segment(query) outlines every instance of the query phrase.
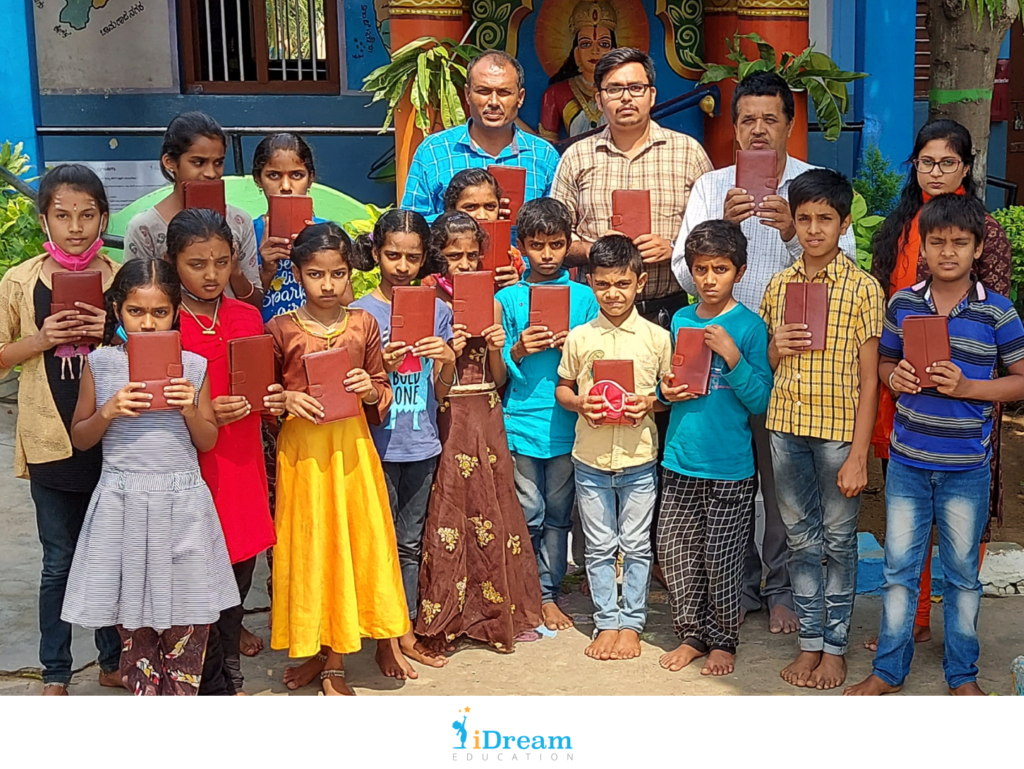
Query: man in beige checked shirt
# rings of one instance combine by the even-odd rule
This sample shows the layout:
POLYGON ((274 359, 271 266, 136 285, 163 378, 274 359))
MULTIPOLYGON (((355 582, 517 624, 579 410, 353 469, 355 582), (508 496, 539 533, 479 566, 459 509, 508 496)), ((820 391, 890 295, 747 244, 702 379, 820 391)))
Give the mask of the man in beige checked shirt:
POLYGON ((699 177, 713 168, 702 146, 691 137, 661 127, 649 117, 656 97, 654 64, 648 55, 634 48, 618 48, 602 57, 595 69, 596 102, 606 118, 607 128, 598 134, 571 145, 561 159, 552 188, 552 196, 566 204, 575 217, 575 238, 566 261, 566 266, 585 266, 591 245, 598 238, 614 229, 611 224, 613 190, 650 190, 652 233, 635 238, 648 272, 648 284, 636 304, 640 315, 668 329, 674 312, 687 304, 687 297, 671 270, 672 242, 680 228, 692 186, 699 177))

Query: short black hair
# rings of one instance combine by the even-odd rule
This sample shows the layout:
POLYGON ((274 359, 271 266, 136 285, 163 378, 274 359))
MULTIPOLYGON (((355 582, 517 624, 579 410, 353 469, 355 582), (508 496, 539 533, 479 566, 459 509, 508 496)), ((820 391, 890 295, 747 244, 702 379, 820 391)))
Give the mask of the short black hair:
POLYGON ((596 268, 601 268, 615 270, 632 270, 638 277, 645 272, 643 261, 639 250, 628 237, 621 235, 607 235, 600 238, 592 245, 589 255, 591 271, 596 268))
POLYGON ((734 92, 731 103, 732 121, 734 125, 738 118, 738 103, 741 98, 745 97, 778 96, 782 101, 784 114, 789 122, 793 122, 795 115, 795 104, 793 94, 789 86, 781 76, 774 72, 758 72, 750 75, 739 82, 734 92))
MULTIPOLYGON (((202 112, 194 111, 180 114, 171 121, 166 130, 163 139, 160 154, 161 159, 165 154, 176 162, 186 153, 198 138, 204 137, 214 141, 220 141, 226 149, 227 143, 226 135, 219 123, 212 117, 202 112)), ((163 176, 169 181, 174 182, 173 176, 164 166, 161 161, 160 169, 163 176)))
POLYGON ((470 87, 472 76, 472 72, 475 67, 487 59, 496 59, 502 64, 506 66, 511 66, 515 71, 517 75, 517 86, 520 91, 525 88, 525 71, 521 63, 514 57, 504 51, 493 49, 489 49, 482 52, 470 61, 467 66, 466 73, 466 88, 470 87))
POLYGON ((571 213, 562 201, 549 197, 540 197, 527 202, 520 208, 516 218, 516 231, 519 242, 524 243, 526 238, 540 234, 550 236, 565 235, 567 243, 571 241, 573 224, 571 213))
POLYGON ((960 195, 952 193, 936 196, 922 207, 919 216, 919 228, 922 241, 934 231, 950 228, 956 228, 971 233, 975 238, 975 247, 984 242, 986 230, 987 210, 980 200, 974 195, 960 195))
POLYGON ((65 163, 55 166, 46 172, 39 184, 37 195, 37 207, 39 212, 45 216, 48 212, 57 191, 65 186, 87 195, 94 199, 101 214, 109 214, 109 203, 103 183, 96 173, 89 167, 83 164, 65 163))
POLYGON ((166 238, 166 259, 175 265, 178 256, 194 242, 211 240, 217 238, 225 242, 230 249, 234 252, 234 236, 223 215, 215 210, 193 208, 183 210, 173 217, 167 227, 166 238))
POLYGON ((345 263, 352 269, 352 240, 342 227, 332 221, 307 226, 300 232, 293 242, 290 257, 292 264, 300 269, 312 261, 314 254, 323 251, 330 251, 337 252, 345 263))
POLYGON ((818 168, 807 171, 798 176, 790 185, 788 194, 791 213, 795 216, 799 207, 805 203, 823 202, 835 210, 842 220, 850 216, 854 195, 854 190, 849 180, 839 172, 829 169, 818 168))
POLYGON ((695 226, 686 238, 684 255, 687 266, 692 270, 696 258, 700 256, 721 257, 728 258, 738 270, 747 265, 747 240, 738 223, 719 219, 705 221, 695 226))
POLYGON ((613 69, 629 63, 638 63, 643 66, 650 86, 655 86, 655 69, 654 62, 648 54, 636 48, 624 47, 614 49, 602 56, 595 67, 594 78, 595 89, 600 90, 604 79, 613 69))

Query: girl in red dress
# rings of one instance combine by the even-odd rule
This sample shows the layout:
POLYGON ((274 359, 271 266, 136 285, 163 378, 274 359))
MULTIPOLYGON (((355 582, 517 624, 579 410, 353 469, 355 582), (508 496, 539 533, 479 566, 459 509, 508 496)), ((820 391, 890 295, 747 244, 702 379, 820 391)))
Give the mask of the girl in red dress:
MULTIPOLYGON (((211 398, 219 430, 215 448, 198 454, 201 473, 211 491, 219 515, 242 603, 250 589, 257 556, 275 543, 275 532, 268 505, 267 479, 263 459, 260 422, 261 408, 277 415, 284 413, 284 389, 278 384, 271 385, 262 403, 249 403, 244 397, 229 395, 228 341, 265 333, 259 310, 245 303, 223 296, 233 269, 232 233, 223 217, 214 211, 188 208, 175 216, 168 226, 166 258, 176 267, 182 284, 181 331, 183 348, 207 358, 211 398)), ((209 662, 204 672, 204 692, 238 694, 242 692, 243 678, 240 669, 240 638, 242 629, 243 605, 223 611, 219 620, 212 628, 207 654, 209 662), (223 650, 223 679, 217 677, 217 635, 223 650)))

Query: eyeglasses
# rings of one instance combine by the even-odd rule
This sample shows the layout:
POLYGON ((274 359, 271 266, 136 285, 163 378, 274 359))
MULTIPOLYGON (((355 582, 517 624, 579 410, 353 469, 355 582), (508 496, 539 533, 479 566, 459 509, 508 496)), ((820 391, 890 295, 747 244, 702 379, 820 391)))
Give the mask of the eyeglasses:
POLYGON ((963 161, 952 158, 945 158, 938 162, 930 158, 920 158, 914 161, 914 165, 917 171, 926 174, 932 173, 935 167, 938 166, 942 175, 946 175, 954 173, 963 165, 963 161))
POLYGON ((652 86, 646 83, 632 83, 625 86, 615 85, 599 89, 606 94, 609 99, 616 100, 621 98, 624 92, 628 90, 631 97, 638 98, 643 97, 652 86))

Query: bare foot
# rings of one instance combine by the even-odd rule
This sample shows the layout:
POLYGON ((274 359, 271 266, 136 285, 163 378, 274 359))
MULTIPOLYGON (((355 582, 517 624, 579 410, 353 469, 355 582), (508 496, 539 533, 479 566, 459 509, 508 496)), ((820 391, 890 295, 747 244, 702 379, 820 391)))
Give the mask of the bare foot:
POLYGON ((580 586, 580 591, 582 595, 586 596, 590 596, 591 594, 588 578, 584 575, 581 581, 580 586))
POLYGON ((322 689, 324 696, 354 696, 354 693, 348 686, 343 675, 341 676, 329 676, 322 678, 321 683, 322 689))
POLYGON ((375 659, 383 675, 399 680, 414 679, 418 678, 418 673, 402 653, 397 638, 378 640, 375 659))
POLYGON ((69 696, 69 694, 66 686, 62 685, 46 685, 43 689, 42 696, 69 696))
POLYGON ((829 690, 840 687, 845 681, 847 672, 846 659, 841 655, 835 655, 823 652, 819 663, 807 681, 807 687, 822 690, 829 690))
POLYGON ((238 691, 236 692, 235 692, 234 696, 249 696, 243 691, 238 691))
POLYGON ((104 687, 117 688, 124 688, 124 684, 119 672, 116 669, 115 671, 105 672, 100 671, 98 678, 99 684, 104 687))
POLYGON ((312 657, 305 662, 298 666, 286 668, 283 678, 283 681, 288 689, 293 691, 304 687, 316 679, 323 670, 325 666, 325 661, 317 657, 312 657))
POLYGON ((676 649, 661 656, 659 662, 662 667, 672 672, 677 672, 688 665, 696 659, 705 656, 706 652, 701 652, 695 648, 687 644, 680 644, 676 649))
POLYGON ((711 651, 705 664, 701 671, 701 675, 722 676, 728 675, 734 672, 735 655, 719 649, 715 649, 711 651))
POLYGON ((248 657, 255 657, 264 647, 264 643, 262 639, 249 631, 243 626, 241 630, 240 645, 240 650, 242 654, 248 657))
POLYGON ((572 619, 565 614, 559 607, 556 602, 548 602, 542 604, 542 616, 545 627, 551 630, 567 630, 573 627, 574 623, 572 619))
POLYGON ((619 632, 618 630, 602 630, 592 642, 585 650, 585 655, 591 658, 599 660, 608 660, 612 659, 612 654, 619 632))
POLYGON ((976 682, 968 682, 954 689, 950 687, 949 692, 951 696, 987 696, 985 693, 976 682))
POLYGON ((771 633, 776 634, 780 633, 789 634, 796 632, 799 626, 798 618, 794 611, 788 607, 780 604, 770 608, 770 612, 769 629, 771 633))
POLYGON ((891 686, 875 675, 872 675, 860 683, 849 687, 844 690, 844 695, 853 696, 876 696, 899 692, 901 688, 900 686, 891 686))
POLYGON ((623 629, 619 631, 612 654, 612 658, 622 660, 633 659, 641 656, 640 636, 635 630, 629 629, 623 629))
POLYGON ((739 612, 739 618, 738 625, 742 626, 748 613, 747 609, 741 606, 739 612))
MULTIPOLYGON (((419 641, 411 630, 405 635, 397 639, 398 647, 403 655, 415 661, 430 667, 441 668, 448 664, 448 659, 441 651, 429 648, 419 641)), ((406 664, 411 673, 410 678, 417 678, 418 675, 407 662, 406 664)))
POLYGON ((821 660, 822 652, 808 652, 802 651, 798 656, 795 661, 781 671, 781 676, 786 682, 798 687, 807 687, 811 675, 821 660))
MULTIPOLYGON (((915 624, 913 630, 913 638, 915 643, 924 643, 928 642, 932 639, 932 635, 930 626, 922 626, 915 624)), ((878 636, 876 636, 863 644, 865 648, 873 652, 877 652, 878 644, 878 636)))

